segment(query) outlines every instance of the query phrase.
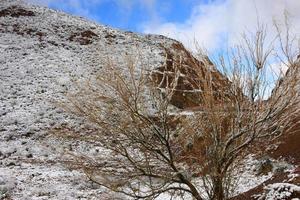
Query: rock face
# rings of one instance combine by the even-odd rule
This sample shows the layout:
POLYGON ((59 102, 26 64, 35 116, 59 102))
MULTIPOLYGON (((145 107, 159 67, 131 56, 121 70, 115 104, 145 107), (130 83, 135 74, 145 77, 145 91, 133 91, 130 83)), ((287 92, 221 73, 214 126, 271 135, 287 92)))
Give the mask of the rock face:
POLYGON ((295 63, 293 67, 290 67, 285 76, 280 80, 278 85, 273 92, 272 97, 276 97, 281 91, 286 91, 286 96, 291 95, 296 99, 293 102, 288 108, 282 115, 282 116, 279 120, 289 123, 283 134, 283 137, 279 137, 278 146, 272 153, 273 157, 278 158, 283 157, 298 165, 300 164, 300 150, 299 146, 300 140, 300 61, 299 56, 295 63))
POLYGON ((202 81, 206 78, 208 70, 212 73, 212 77, 213 89, 216 94, 221 93, 221 90, 228 90, 231 84, 229 80, 221 74, 207 58, 196 59, 190 52, 186 50, 182 44, 178 43, 173 43, 170 48, 165 48, 166 56, 166 62, 160 67, 153 70, 152 76, 154 81, 162 88, 166 87, 169 81, 174 79, 174 66, 177 66, 180 74, 176 88, 176 90, 171 101, 172 104, 178 108, 183 109, 197 109, 201 104, 201 92, 204 88, 203 87, 204 83, 202 81))

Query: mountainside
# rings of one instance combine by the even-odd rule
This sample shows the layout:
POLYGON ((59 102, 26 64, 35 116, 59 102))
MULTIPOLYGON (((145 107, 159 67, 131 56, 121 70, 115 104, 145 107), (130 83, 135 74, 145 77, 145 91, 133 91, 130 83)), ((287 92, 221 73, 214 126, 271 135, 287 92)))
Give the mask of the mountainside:
MULTIPOLYGON (((69 170, 64 166, 57 163, 64 149, 79 148, 91 154, 98 154, 98 149, 91 149, 79 143, 65 143, 48 136, 49 129, 70 125, 81 128, 83 121, 65 112, 57 106, 57 102, 65 99, 68 91, 74 89, 74 80, 83 80, 101 72, 108 70, 106 64, 109 60, 122 69, 126 68, 124 60, 126 56, 139 56, 139 61, 161 81, 161 72, 170 70, 168 67, 180 57, 183 66, 181 73, 190 76, 197 67, 204 71, 202 62, 195 59, 191 53, 187 51, 181 43, 163 36, 155 35, 145 35, 121 31, 91 22, 84 19, 46 8, 30 5, 20 0, 0 0, 0 160, 0 199, 5 196, 9 199, 97 199, 124 199, 124 197, 115 196, 104 189, 89 182, 82 172, 74 170, 69 170), (161 66, 166 63, 167 69, 161 66)), ((176 109, 189 109, 199 104, 194 97, 194 89, 187 78, 181 78, 174 98, 172 103, 176 109)), ((271 177, 271 173, 256 178, 251 170, 258 162, 250 156, 248 161, 253 165, 248 167, 250 172, 243 173, 245 180, 241 181, 239 192, 243 192, 260 184, 271 177)), ((231 83, 216 70, 213 72, 215 88, 224 89, 231 83)))
POLYGON ((72 80, 80 79, 105 70, 105 64, 109 58, 120 67, 124 67, 124 57, 131 54, 133 56, 140 54, 140 59, 148 65, 150 69, 158 68, 164 62, 165 56, 163 45, 167 47, 177 42, 161 36, 146 36, 127 32, 123 32, 90 22, 83 19, 45 8, 28 5, 20 1, 0 1, 0 100, 0 156, 1 160, 0 169, 0 185, 6 190, 13 190, 13 199, 44 199, 50 196, 54 199, 81 199, 85 197, 89 199, 96 196, 98 192, 90 183, 80 183, 85 179, 82 173, 69 171, 61 166, 52 163, 61 156, 54 154, 61 151, 55 149, 58 143, 53 139, 45 138, 50 127, 59 127, 69 122, 79 123, 56 106, 54 102, 65 98, 66 92, 71 88, 72 80), (36 159, 40 160, 40 163, 31 163, 36 159))
MULTIPOLYGON (((115 65, 121 68, 126 68, 124 61, 126 56, 139 57, 139 61, 149 68, 147 70, 159 72, 167 56, 169 64, 177 54, 183 55, 184 59, 190 59, 190 55, 179 42, 162 36, 152 35, 141 35, 130 32, 124 32, 91 22, 84 19, 46 8, 30 5, 21 1, 1 0, 0 5, 0 93, 0 156, 1 160, 0 169, 0 195, 6 193, 11 195, 13 199, 59 199, 96 199, 104 190, 97 188, 90 183, 82 181, 86 179, 82 173, 75 171, 70 171, 55 162, 61 157, 56 153, 63 152, 63 148, 88 148, 75 144, 64 144, 52 138, 47 137, 48 130, 70 124, 80 127, 82 122, 66 113, 55 104, 65 98, 67 92, 71 89, 74 81, 84 79, 99 73, 103 70, 107 70, 106 65, 108 60, 113 61, 115 65), (180 47, 175 50, 174 46, 180 47)), ((181 108, 184 96, 179 94, 177 103, 181 108)), ((95 149, 84 149, 88 152, 95 153, 95 149)), ((104 199, 105 194, 100 195, 104 199)), ((109 194, 107 198, 112 198, 109 194)))

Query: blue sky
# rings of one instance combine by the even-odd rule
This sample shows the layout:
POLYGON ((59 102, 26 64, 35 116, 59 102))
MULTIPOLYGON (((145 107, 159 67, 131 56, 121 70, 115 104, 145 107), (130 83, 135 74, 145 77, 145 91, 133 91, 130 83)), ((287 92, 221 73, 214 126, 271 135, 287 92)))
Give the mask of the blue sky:
POLYGON ((190 16, 195 6, 200 3, 208 3, 208 0, 162 0, 158 1, 152 0, 96 0, 92 1, 84 0, 49 0, 44 2, 51 8, 58 9, 73 14, 83 16, 96 21, 100 23, 124 30, 139 32, 143 32, 143 24, 148 23, 160 23, 171 22, 184 23, 190 16))

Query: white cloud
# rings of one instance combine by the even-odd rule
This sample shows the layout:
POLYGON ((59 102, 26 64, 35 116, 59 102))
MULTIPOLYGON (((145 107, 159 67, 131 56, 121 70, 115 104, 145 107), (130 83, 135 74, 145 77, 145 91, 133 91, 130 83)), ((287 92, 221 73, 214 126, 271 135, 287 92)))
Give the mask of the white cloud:
POLYGON ((285 64, 281 62, 277 62, 270 64, 267 69, 267 73, 273 75, 275 80, 279 78, 279 77, 283 77, 287 71, 288 69, 288 65, 285 64))
POLYGON ((248 30, 255 30, 257 23, 257 19, 271 27, 274 18, 279 19, 283 14, 285 9, 289 11, 295 32, 296 33, 300 33, 300 0, 222 0, 224 1, 217 0, 206 4, 201 3, 194 7, 193 11, 188 19, 183 23, 177 24, 179 23, 172 22, 156 24, 151 23, 144 25, 144 32, 149 33, 153 33, 165 35, 182 41, 187 47, 194 48, 194 40, 208 49, 213 50, 226 46, 226 42, 234 42, 234 38, 238 38, 243 31, 248 30))

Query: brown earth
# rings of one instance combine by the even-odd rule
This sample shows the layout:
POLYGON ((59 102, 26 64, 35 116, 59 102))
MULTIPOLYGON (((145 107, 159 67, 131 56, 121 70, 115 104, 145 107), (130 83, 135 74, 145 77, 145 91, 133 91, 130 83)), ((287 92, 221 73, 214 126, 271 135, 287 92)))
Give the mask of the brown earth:
POLYGON ((294 164, 299 165, 300 165, 300 116, 292 120, 292 126, 284 133, 282 137, 278 139, 278 146, 274 151, 270 152, 271 156, 276 159, 283 158, 294 164))
MULTIPOLYGON (((275 174, 272 178, 268 180, 254 188, 231 199, 232 200, 249 200, 256 199, 252 196, 263 193, 263 189, 265 185, 276 183, 282 183, 282 182, 295 184, 296 185, 300 185, 300 125, 298 122, 300 121, 300 117, 292 119, 292 126, 285 130, 282 137, 278 138, 276 142, 278 146, 277 146, 275 150, 271 150, 264 153, 264 155, 267 155, 275 159, 282 159, 297 166, 293 173, 299 176, 293 179, 294 180, 289 180, 288 173, 279 173, 275 174)), ((284 200, 290 200, 293 198, 300 197, 300 193, 293 193, 289 198, 284 200)), ((268 143, 268 141, 261 144, 262 149, 271 144, 268 143)), ((260 151, 263 149, 258 150, 260 151)))
MULTIPOLYGON (((279 173, 277 174, 276 174, 270 179, 261 184, 254 188, 248 191, 230 199, 231 200, 250 200, 257 199, 253 196, 255 195, 263 193, 263 189, 265 185, 277 183, 286 182, 291 183, 296 185, 300 185, 300 177, 298 177, 294 179, 291 181, 286 181, 289 179, 287 175, 289 174, 287 173, 279 173)), ((291 195, 290 198, 283 200, 290 200, 293 198, 300 197, 300 195, 299 193, 295 193, 291 195)))

